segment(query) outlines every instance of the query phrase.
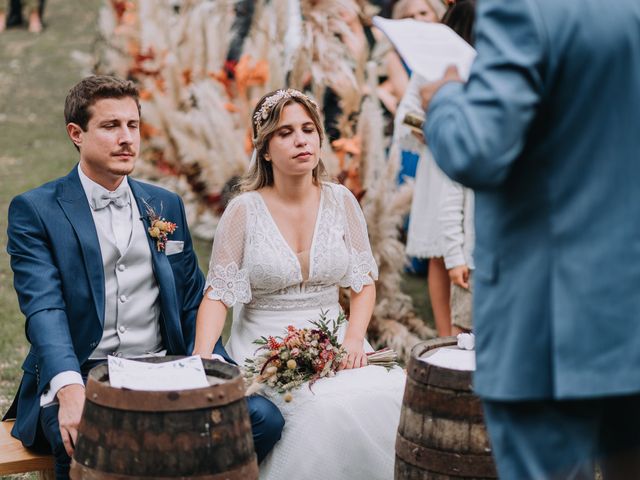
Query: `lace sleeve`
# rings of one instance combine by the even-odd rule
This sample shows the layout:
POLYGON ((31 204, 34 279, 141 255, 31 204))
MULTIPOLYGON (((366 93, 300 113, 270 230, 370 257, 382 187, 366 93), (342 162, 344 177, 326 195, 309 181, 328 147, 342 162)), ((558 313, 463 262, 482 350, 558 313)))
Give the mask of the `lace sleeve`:
POLYGON ((204 292, 209 299, 222 301, 228 307, 232 307, 236 302, 247 303, 251 300, 251 291, 247 271, 243 267, 245 237, 247 213, 245 204, 237 198, 230 202, 221 218, 215 233, 210 262, 204 292))
POLYGON ((340 186, 342 200, 344 205, 345 241, 349 254, 349 266, 345 275, 339 283, 341 287, 350 287, 356 292, 361 292, 364 286, 372 284, 378 279, 378 269, 372 253, 369 241, 366 222, 362 211, 356 199, 353 195, 346 187, 340 186))

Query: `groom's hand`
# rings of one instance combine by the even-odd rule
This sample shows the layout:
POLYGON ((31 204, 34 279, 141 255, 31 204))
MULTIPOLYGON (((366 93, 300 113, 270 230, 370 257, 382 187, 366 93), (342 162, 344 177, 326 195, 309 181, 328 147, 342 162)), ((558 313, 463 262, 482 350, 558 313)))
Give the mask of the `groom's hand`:
POLYGON ((347 354, 341 363, 339 369, 349 369, 358 368, 366 366, 368 362, 367 357, 363 349, 363 340, 351 339, 345 339, 343 342, 343 346, 346 350, 347 354))
POLYGON ((85 390, 84 386, 77 384, 70 384, 60 389, 57 394, 59 405, 58 417, 60 430, 62 438, 67 454, 72 457, 77 439, 78 428, 83 409, 85 398, 85 390))
POLYGON ((424 111, 427 111, 431 101, 436 92, 445 84, 451 82, 462 82, 462 80, 456 66, 450 65, 446 70, 443 77, 436 81, 424 84, 420 90, 422 107, 424 111))

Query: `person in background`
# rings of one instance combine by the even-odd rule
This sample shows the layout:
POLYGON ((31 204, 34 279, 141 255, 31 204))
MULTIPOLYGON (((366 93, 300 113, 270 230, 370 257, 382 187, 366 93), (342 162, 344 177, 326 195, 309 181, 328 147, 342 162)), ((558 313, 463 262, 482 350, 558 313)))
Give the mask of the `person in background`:
MULTIPOLYGON (((408 164, 412 157, 417 161, 415 185, 407 234, 406 252, 408 256, 428 260, 428 271, 427 276, 428 290, 438 336, 448 336, 452 334, 451 299, 451 282, 445 261, 445 257, 448 248, 441 222, 443 218, 442 205, 447 190, 452 188, 451 182, 435 163, 430 150, 425 144, 422 134, 417 134, 402 122, 407 113, 421 113, 420 87, 427 81, 417 73, 411 76, 405 95, 400 104, 395 120, 394 141, 401 150, 403 169, 403 173, 409 171, 408 164)), ((450 6, 443 17, 442 23, 447 24, 471 44, 471 27, 458 19, 469 17, 473 20, 473 3, 464 0, 450 6)), ((459 243, 457 236, 453 241, 459 243)))
POLYGON ((22 20, 13 21, 12 19, 22 19, 22 11, 26 12, 28 20, 28 28, 31 33, 40 33, 43 28, 41 16, 44 2, 37 0, 5 0, 4 4, 0 4, 0 33, 4 31, 8 25, 8 23, 18 23, 22 20), (8 18, 7 14, 7 9, 4 5, 8 5, 10 14, 8 18))
MULTIPOLYGON (((454 181, 448 179, 444 181, 442 190, 439 223, 442 231, 444 250, 444 261, 451 283, 450 305, 451 313, 451 335, 472 331, 472 272, 474 268, 473 250, 475 241, 474 214, 474 195, 472 190, 454 181)), ((444 16, 442 22, 450 27, 470 44, 474 44, 473 33, 476 5, 475 0, 460 0, 451 4, 444 16)))

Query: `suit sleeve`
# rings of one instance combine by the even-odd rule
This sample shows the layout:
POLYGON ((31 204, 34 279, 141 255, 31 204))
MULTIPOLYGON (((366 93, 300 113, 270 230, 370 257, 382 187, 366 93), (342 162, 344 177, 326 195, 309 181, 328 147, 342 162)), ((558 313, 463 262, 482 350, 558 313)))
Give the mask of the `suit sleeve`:
POLYGON ((546 41, 536 7, 531 0, 517 1, 486 0, 479 2, 476 32, 476 47, 478 54, 467 84, 451 83, 442 87, 433 98, 429 107, 424 133, 438 165, 451 178, 471 188, 491 188, 499 185, 506 179, 514 162, 521 153, 543 91, 542 64, 546 41))
POLYGON ((53 255, 44 222, 30 201, 25 196, 18 196, 10 203, 8 223, 8 252, 11 257, 11 266, 14 273, 14 286, 18 296, 20 308, 26 318, 26 336, 32 347, 32 352, 36 355, 39 374, 38 393, 40 395, 53 377, 64 371, 80 372, 79 362, 73 347, 62 289, 60 274, 53 255))
POLYGON ((182 223, 184 230, 184 246, 183 251, 186 273, 185 278, 186 282, 185 286, 181 317, 182 330, 188 352, 192 351, 195 338, 195 324, 196 316, 202 297, 202 293, 204 286, 204 276, 199 267, 197 257, 194 250, 191 236, 188 227, 184 205, 181 199, 178 197, 179 204, 182 223))

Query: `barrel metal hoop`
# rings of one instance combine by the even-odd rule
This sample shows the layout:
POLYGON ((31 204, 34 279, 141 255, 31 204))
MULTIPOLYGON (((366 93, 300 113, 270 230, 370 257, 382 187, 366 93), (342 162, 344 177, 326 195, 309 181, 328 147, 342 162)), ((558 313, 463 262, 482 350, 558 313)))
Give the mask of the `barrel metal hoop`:
POLYGON ((419 383, 432 385, 438 387, 468 392, 472 392, 472 372, 439 367, 425 362, 419 359, 427 352, 435 349, 457 345, 457 341, 455 337, 446 337, 423 342, 418 344, 412 349, 407 371, 408 377, 413 379, 419 383))
MULTIPOLYGON (((259 475, 257 460, 254 454, 253 460, 249 463, 243 465, 235 469, 220 473, 215 474, 193 475, 178 477, 162 477, 154 476, 153 478, 157 480, 184 480, 188 479, 195 480, 257 480, 259 475)), ((70 474, 71 480, 148 480, 153 477, 127 475, 98 471, 80 464, 73 459, 70 474)))
POLYGON ((396 455, 405 462, 420 468, 424 470, 440 474, 460 477, 489 478, 497 478, 497 474, 492 456, 488 453, 487 455, 467 454, 455 453, 432 449, 416 444, 406 439, 398 434, 396 440, 396 455))
POLYGON ((244 382, 237 367, 217 361, 205 360, 204 363, 206 372, 213 371, 222 375, 226 382, 201 388, 175 391, 147 391, 113 388, 108 382, 108 365, 100 365, 90 371, 86 387, 86 399, 95 404, 109 408, 131 411, 148 412, 162 411, 166 412, 175 411, 184 411, 186 406, 191 410, 227 405, 244 398, 245 389, 244 382))
POLYGON ((407 378, 406 389, 406 393, 403 402, 405 406, 416 412, 431 412, 438 417, 454 419, 465 419, 474 422, 482 422, 483 418, 483 414, 481 402, 476 396, 471 393, 465 392, 460 392, 448 389, 444 390, 417 382, 411 378, 407 378))

